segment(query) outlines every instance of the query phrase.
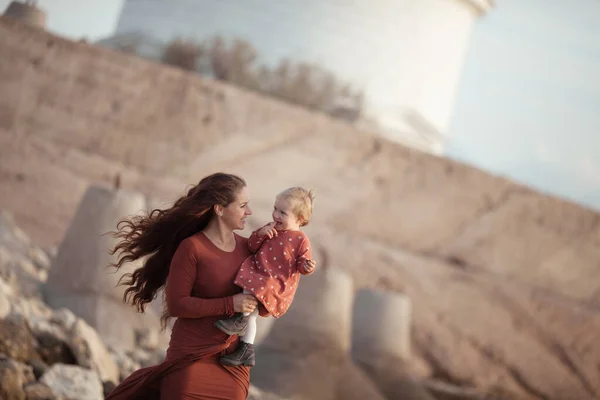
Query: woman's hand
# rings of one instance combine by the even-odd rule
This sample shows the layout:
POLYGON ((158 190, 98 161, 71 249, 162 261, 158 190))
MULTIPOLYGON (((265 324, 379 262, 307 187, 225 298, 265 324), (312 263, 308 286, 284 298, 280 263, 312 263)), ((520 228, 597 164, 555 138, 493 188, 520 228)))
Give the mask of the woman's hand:
POLYGON ((246 313, 250 313, 254 311, 258 304, 258 302, 253 295, 249 294, 240 293, 233 296, 233 302, 234 312, 246 313))
POLYGON ((268 224, 259 231, 258 234, 261 237, 267 236, 270 239, 277 235, 277 230, 273 227, 275 226, 275 222, 273 222, 268 224))

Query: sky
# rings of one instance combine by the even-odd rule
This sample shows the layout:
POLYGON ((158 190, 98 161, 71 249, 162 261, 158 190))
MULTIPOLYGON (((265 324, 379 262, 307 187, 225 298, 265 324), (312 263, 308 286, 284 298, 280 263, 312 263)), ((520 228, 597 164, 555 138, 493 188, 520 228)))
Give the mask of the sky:
POLYGON ((527 184, 540 190, 573 200, 600 210, 600 0, 497 0, 495 9, 476 23, 461 79, 449 133, 448 156, 527 184))
MULTIPOLYGON (((542 191, 575 201, 600 210, 600 22, 600 0, 495 0, 496 6, 475 24, 459 87, 453 116, 448 135, 447 156, 523 183, 542 191)), ((85 37, 92 41, 111 35, 116 25, 123 0, 39 0, 37 4, 48 12, 48 29, 60 35, 75 39, 85 37)), ((0 9, 4 10, 11 0, 0 0, 0 9)))
MULTIPOLYGON (((122 6, 124 0, 37 0, 37 6, 47 12, 47 28, 54 33, 73 39, 79 39, 85 37, 91 41, 110 36, 115 29, 122 6)), ((11 0, 0 0, 0 12, 4 12, 11 0)))

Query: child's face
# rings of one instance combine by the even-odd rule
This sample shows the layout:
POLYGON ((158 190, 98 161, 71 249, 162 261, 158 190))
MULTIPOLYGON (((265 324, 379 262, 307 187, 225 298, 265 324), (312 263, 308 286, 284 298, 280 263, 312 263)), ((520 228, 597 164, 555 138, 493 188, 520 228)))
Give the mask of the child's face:
POLYGON ((301 222, 292 210, 292 205, 290 200, 286 199, 276 198, 272 215, 273 219, 275 223, 275 229, 280 230, 298 230, 301 222))

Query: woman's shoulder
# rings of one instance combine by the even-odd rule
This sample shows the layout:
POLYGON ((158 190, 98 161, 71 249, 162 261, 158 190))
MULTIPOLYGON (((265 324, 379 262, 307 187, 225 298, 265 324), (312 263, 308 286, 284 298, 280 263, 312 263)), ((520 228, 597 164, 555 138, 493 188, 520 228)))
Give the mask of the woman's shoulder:
POLYGON ((208 240, 205 235, 201 232, 200 232, 183 239, 179 245, 179 247, 183 248, 191 252, 198 252, 202 251, 202 249, 206 247, 205 241, 208 240))

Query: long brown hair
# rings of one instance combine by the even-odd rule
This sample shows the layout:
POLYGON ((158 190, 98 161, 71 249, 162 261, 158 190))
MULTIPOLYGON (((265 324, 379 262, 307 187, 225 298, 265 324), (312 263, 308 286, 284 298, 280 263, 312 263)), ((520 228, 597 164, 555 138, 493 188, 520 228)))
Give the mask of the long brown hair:
MULTIPOLYGON (((111 232, 113 236, 121 239, 111 252, 111 254, 119 253, 117 262, 109 265, 119 270, 126 263, 148 256, 141 267, 137 268, 133 273, 124 274, 119 281, 120 285, 128 286, 123 295, 123 301, 134 305, 138 311, 143 313, 146 305, 154 299, 158 291, 165 286, 169 271, 171 260, 180 243, 188 237, 204 229, 214 216, 214 205, 220 205, 225 207, 234 202, 241 189, 246 186, 245 180, 235 175, 222 173, 216 173, 204 178, 185 195, 177 200, 171 208, 165 210, 155 209, 146 214, 120 220, 117 225, 117 231, 111 232)), ((169 318, 166 307, 161 319, 163 330, 169 318)))

